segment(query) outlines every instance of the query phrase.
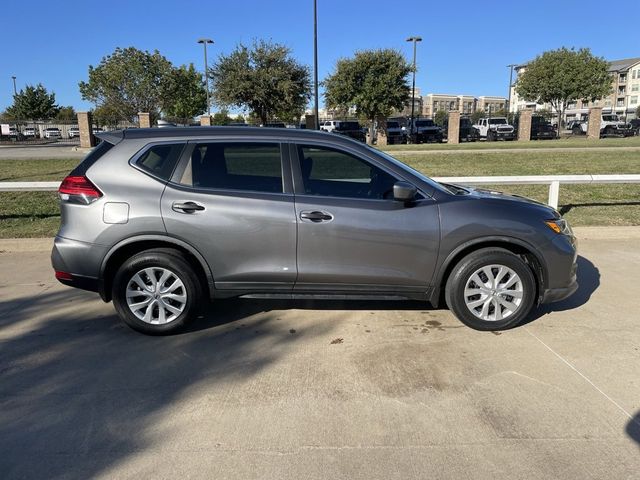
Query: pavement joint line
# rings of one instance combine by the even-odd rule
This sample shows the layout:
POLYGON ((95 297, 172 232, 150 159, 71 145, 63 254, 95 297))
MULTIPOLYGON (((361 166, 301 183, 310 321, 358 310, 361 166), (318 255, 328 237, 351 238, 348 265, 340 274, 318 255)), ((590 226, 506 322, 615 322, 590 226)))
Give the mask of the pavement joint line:
POLYGON ((581 372, 578 369, 562 356, 554 350, 536 335, 527 328, 523 327, 526 332, 533 337, 551 352, 564 363, 573 370, 615 406, 629 418, 633 422, 640 425, 640 422, 633 417, 630 413, 607 394, 585 375, 581 372))

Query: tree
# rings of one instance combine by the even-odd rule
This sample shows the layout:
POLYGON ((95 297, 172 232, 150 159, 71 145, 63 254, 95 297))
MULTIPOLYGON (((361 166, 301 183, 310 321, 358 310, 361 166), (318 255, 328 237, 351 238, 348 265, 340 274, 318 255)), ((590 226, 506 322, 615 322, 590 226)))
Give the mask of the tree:
POLYGON ((486 117, 485 111, 481 110, 475 110, 471 115, 471 120, 473 124, 477 124, 479 120, 486 117))
POLYGON ((229 111, 223 108, 220 112, 216 112, 213 116, 212 121, 212 125, 228 125, 234 120, 228 115, 229 111))
POLYGON ((205 112, 207 107, 206 103, 207 97, 202 75, 198 73, 192 63, 188 66, 182 66, 172 69, 167 75, 163 82, 162 93, 162 110, 166 117, 172 120, 176 120, 182 123, 186 123, 194 117, 205 112))
POLYGON ((442 126, 443 126, 448 117, 448 113, 444 110, 439 110, 435 113, 434 117, 434 121, 437 125, 442 126))
POLYGON ((249 48, 240 43, 230 55, 220 55, 209 71, 213 82, 213 98, 219 105, 227 107, 245 107, 258 116, 263 124, 274 117, 286 121, 300 116, 310 98, 311 86, 309 69, 292 58, 290 49, 283 45, 262 41, 257 41, 249 48))
POLYGON ((173 68, 172 64, 156 50, 152 53, 131 47, 123 49, 118 47, 111 55, 105 56, 97 67, 89 66, 88 82, 80 81, 79 88, 83 99, 105 108, 111 113, 116 115, 121 119, 133 120, 139 112, 149 112, 153 118, 157 118, 164 104, 167 79, 173 68))
POLYGON ((612 89, 612 80, 608 70, 608 62, 602 58, 594 56, 589 49, 575 50, 564 48, 545 52, 526 66, 526 70, 520 74, 515 87, 517 93, 527 101, 534 101, 538 103, 549 103, 560 115, 561 120, 564 116, 565 110, 570 102, 582 99, 594 101, 610 94, 612 89))
POLYGON ((338 60, 335 70, 324 81, 326 103, 329 108, 340 109, 348 109, 354 105, 358 116, 368 120, 371 126, 378 120, 378 128, 384 133, 386 124, 385 120, 394 109, 401 110, 409 99, 410 89, 407 78, 413 68, 398 51, 390 49, 368 50, 357 52, 353 58, 338 60))
POLYGON ((117 126, 118 122, 124 118, 120 115, 117 111, 113 110, 109 104, 105 104, 97 107, 93 110, 92 114, 94 122, 98 125, 102 125, 117 126))
POLYGON ((56 116, 56 120, 65 121, 74 121, 78 118, 74 108, 71 106, 60 107, 60 108, 56 116))
POLYGON ((13 97, 14 103, 5 111, 6 115, 15 120, 47 120, 55 117, 59 109, 55 102, 55 93, 49 93, 41 83, 35 86, 28 85, 13 97))

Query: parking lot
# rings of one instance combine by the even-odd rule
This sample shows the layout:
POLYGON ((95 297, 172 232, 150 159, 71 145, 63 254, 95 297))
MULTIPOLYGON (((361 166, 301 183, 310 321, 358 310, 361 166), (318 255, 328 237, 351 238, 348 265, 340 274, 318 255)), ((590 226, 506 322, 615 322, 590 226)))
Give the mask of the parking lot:
POLYGON ((219 301, 186 333, 170 337, 146 337, 130 330, 118 321, 111 305, 102 303, 95 295, 57 285, 50 268, 46 242, 3 241, 0 250, 0 467, 3 478, 270 478, 395 479, 424 478, 637 478, 640 465, 640 320, 637 305, 640 228, 580 228, 579 292, 564 302, 540 309, 531 322, 506 332, 482 333, 462 326, 447 310, 433 310, 421 303, 347 302, 322 303, 245 300, 219 301))

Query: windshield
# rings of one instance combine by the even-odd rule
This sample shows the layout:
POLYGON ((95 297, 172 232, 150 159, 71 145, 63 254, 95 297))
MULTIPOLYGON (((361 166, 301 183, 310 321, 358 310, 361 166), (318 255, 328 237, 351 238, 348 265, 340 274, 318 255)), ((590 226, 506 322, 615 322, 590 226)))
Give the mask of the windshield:
POLYGON ((399 123, 395 121, 388 121, 387 124, 387 128, 399 128, 399 123))
POLYGON ((388 161, 415 176, 419 178, 428 184, 436 188, 450 192, 451 190, 444 185, 434 180, 422 173, 418 171, 406 164, 400 161, 394 157, 382 151, 368 145, 365 145, 365 147, 376 155, 384 157, 388 161))
POLYGON ((507 124, 507 120, 504 118, 491 118, 493 119, 489 119, 489 124, 494 125, 505 125, 507 124))
POLYGON ((468 127, 471 126, 471 120, 467 118, 461 118, 460 121, 460 126, 464 127, 468 127))
POLYGON ((427 127, 434 126, 434 124, 433 120, 417 120, 414 124, 418 127, 427 127))
POLYGON ((617 121, 619 120, 617 115, 603 115, 603 117, 602 117, 604 121, 617 121))

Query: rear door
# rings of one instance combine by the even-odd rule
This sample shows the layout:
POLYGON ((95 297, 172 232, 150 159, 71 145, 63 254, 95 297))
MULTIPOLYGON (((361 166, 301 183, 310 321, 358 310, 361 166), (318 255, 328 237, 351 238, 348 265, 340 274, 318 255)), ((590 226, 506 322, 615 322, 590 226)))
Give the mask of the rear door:
POLYGON ((439 246, 439 220, 437 203, 425 195, 421 195, 413 205, 407 206, 392 199, 393 184, 404 179, 365 158, 344 150, 328 146, 301 144, 292 147, 295 157, 294 166, 296 220, 298 224, 298 276, 295 291, 345 291, 371 293, 426 292, 433 273, 439 246))
POLYGON ((296 222, 288 159, 283 173, 282 147, 278 142, 216 141, 189 142, 181 161, 163 195, 161 202, 162 215, 169 235, 180 238, 192 245, 204 256, 211 268, 217 289, 261 291, 291 289, 296 277, 296 222))

